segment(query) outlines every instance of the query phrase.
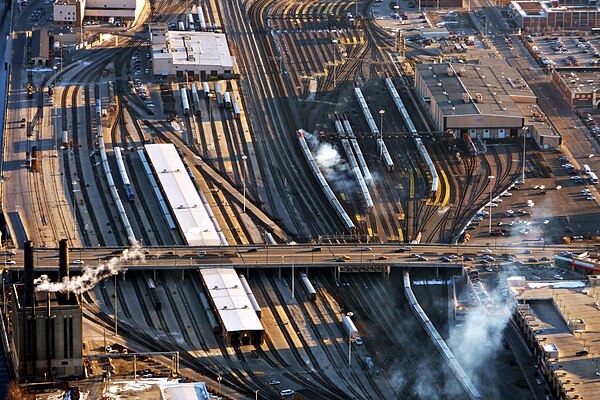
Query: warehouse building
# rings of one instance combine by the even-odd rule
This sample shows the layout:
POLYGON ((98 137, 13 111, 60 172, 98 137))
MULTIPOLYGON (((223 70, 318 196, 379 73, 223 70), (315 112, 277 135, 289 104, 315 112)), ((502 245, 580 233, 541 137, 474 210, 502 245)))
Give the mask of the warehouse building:
POLYGON ((225 341, 229 345, 234 346, 256 344, 262 344, 264 337, 264 329, 242 285, 239 277, 233 267, 219 268, 201 269, 200 273, 204 287, 209 296, 210 301, 221 326, 225 341))
POLYGON ((571 107, 598 108, 600 101, 600 70, 584 70, 562 69, 553 69, 552 74, 552 80, 563 95, 571 107))
POLYGON ((234 61, 229 50, 226 35, 222 33, 182 31, 169 31, 164 24, 150 25, 150 38, 152 45, 153 74, 165 77, 182 78, 187 75, 191 80, 226 79, 232 78, 234 69, 234 61))
POLYGON ((415 67, 415 84, 416 90, 429 112, 439 131, 452 132, 456 138, 468 133, 472 137, 499 139, 519 136, 521 130, 524 126, 525 118, 519 108, 518 103, 536 103, 536 97, 517 71, 509 67, 507 63, 501 60, 490 60, 490 64, 464 64, 456 63, 420 64, 415 67))
POLYGON ((84 20, 108 21, 110 19, 120 19, 124 21, 135 21, 139 16, 145 4, 145 0, 56 0, 53 7, 54 15, 54 21, 58 23, 71 24, 77 26, 81 26, 84 20))
POLYGON ((510 8, 513 19, 518 27, 530 32, 561 31, 575 30, 576 31, 586 31, 591 29, 600 27, 600 6, 591 2, 585 4, 581 3, 574 6, 571 2, 565 4, 556 0, 550 1, 511 1, 510 8))

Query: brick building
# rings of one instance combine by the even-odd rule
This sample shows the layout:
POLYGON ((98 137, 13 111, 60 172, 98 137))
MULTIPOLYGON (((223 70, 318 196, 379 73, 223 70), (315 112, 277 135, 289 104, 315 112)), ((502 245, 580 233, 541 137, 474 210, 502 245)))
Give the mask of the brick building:
POLYGON ((524 30, 533 32, 578 30, 576 31, 583 31, 600 27, 600 6, 590 3, 583 5, 573 5, 570 1, 564 2, 556 0, 550 1, 512 1, 510 7, 511 12, 513 19, 517 25, 524 30))

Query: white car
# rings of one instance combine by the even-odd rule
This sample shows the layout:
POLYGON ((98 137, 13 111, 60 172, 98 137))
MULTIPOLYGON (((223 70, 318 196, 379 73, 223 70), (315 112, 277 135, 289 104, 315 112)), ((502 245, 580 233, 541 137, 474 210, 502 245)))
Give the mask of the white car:
POLYGON ((17 263, 13 260, 5 260, 4 263, 6 265, 14 265, 17 263))
POLYGON ((498 204, 494 203, 487 203, 485 207, 498 207, 498 204))
POLYGON ((82 260, 80 260, 76 259, 78 260, 74 260, 73 259, 72 264, 81 265, 85 264, 86 263, 82 260))
POLYGON ((509 197, 513 195, 512 193, 506 191, 502 193, 501 196, 504 197, 509 197))
POLYGON ((489 249, 484 249, 479 252, 484 253, 488 254, 493 253, 493 251, 489 249))
POLYGON ((356 337, 354 340, 355 344, 360 345, 364 344, 363 343, 363 341, 361 337, 356 337))
POLYGON ((503 201, 502 199, 496 198, 491 201, 494 203, 502 203, 503 201))
POLYGON ((283 396, 290 396, 294 394, 294 391, 290 389, 285 389, 281 391, 280 390, 280 395, 283 396))

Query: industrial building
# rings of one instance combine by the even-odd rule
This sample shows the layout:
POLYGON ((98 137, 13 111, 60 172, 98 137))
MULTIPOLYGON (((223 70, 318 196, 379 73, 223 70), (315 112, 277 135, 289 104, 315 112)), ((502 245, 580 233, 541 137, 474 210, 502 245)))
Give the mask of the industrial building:
POLYGON ((447 8, 462 8, 465 3, 461 0, 420 0, 418 3, 420 8, 428 8, 432 9, 447 8))
POLYGON ((467 134, 474 138, 478 137, 496 139, 501 139, 518 136, 520 131, 524 126, 525 118, 519 109, 518 103, 536 104, 536 97, 518 72, 502 60, 490 60, 490 64, 466 64, 456 63, 422 64, 417 65, 415 71, 415 85, 417 93, 426 106, 438 130, 452 133, 457 137, 467 134))
POLYGON ((178 31, 169 31, 165 24, 150 25, 150 38, 152 46, 153 75, 175 78, 182 78, 187 75, 191 80, 229 79, 233 76, 234 66, 234 60, 230 53, 225 33, 178 31))
POLYGON ((50 58, 50 45, 49 34, 47 29, 37 29, 32 31, 31 42, 31 55, 30 60, 36 65, 40 65, 45 66, 49 62, 50 58))
POLYGON ((571 107, 598 108, 600 101, 600 70, 552 69, 552 80, 563 95, 571 107))
POLYGON ((60 24, 66 24, 78 26, 81 26, 83 22, 85 7, 85 0, 55 0, 53 8, 54 22, 60 24))
POLYGON ((597 332, 600 328, 600 308, 597 302, 597 297, 600 293, 599 287, 590 282, 580 281, 536 282, 526 282, 520 287, 511 288, 511 298, 515 305, 514 320, 532 352, 537 366, 536 378, 545 380, 554 399, 600 399, 600 381, 598 375, 597 355, 600 354, 600 345, 597 341, 597 332))
POLYGON ((145 146, 145 150, 160 186, 168 203, 182 236, 188 245, 195 246, 218 246, 227 244, 221 233, 217 231, 216 223, 208 205, 203 202, 186 169, 174 145, 170 144, 151 144, 145 146))
POLYGON ((234 268, 219 268, 201 269, 200 273, 204 287, 209 296, 210 301, 222 328, 222 332, 226 343, 233 346, 255 344, 261 345, 264 338, 264 329, 248 297, 234 268))
MULTIPOLYGON (((59 293, 34 292, 33 271, 34 267, 33 254, 33 242, 25 242, 25 269, 24 284, 17 284, 12 286, 11 292, 13 308, 11 337, 13 341, 16 354, 16 368, 22 378, 33 377, 48 380, 62 377, 83 376, 82 341, 82 312, 77 296, 59 293)), ((61 243, 59 266, 59 280, 69 276, 68 248, 65 239, 61 243)))
POLYGON ((591 2, 574 5, 570 2, 565 4, 556 0, 550 1, 511 1, 510 6, 512 17, 518 27, 531 32, 538 32, 567 31, 571 30, 582 31, 588 31, 593 28, 600 28, 600 6, 591 2))
POLYGON ((118 18, 124 21, 135 21, 139 16, 145 4, 145 0, 56 0, 54 4, 54 21, 60 23, 71 24, 77 26, 81 26, 84 19, 88 20, 107 21, 111 18, 118 18))

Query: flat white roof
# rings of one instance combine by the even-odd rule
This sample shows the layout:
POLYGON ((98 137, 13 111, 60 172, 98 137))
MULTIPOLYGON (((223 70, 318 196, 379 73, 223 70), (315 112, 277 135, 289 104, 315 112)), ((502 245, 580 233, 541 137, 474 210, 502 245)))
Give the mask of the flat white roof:
POLYGON ((160 385, 160 393, 161 395, 160 400, 210 400, 211 397, 206 388, 205 383, 178 383, 168 382, 160 385))
POLYGON ((175 218, 188 245, 193 246, 218 246, 222 244, 215 228, 196 189, 187 172, 173 144, 150 144, 145 146, 145 150, 154 169, 175 218))
POLYGON ((230 53, 227 42, 226 35, 222 33, 206 32, 178 31, 167 31, 165 35, 166 43, 161 45, 162 39, 157 43, 153 43, 153 57, 156 59, 167 58, 171 58, 174 65, 190 65, 213 66, 220 66, 226 69, 233 69, 233 60, 230 53))
POLYGON ((234 268, 229 266, 228 268, 221 268, 201 269, 200 273, 212 299, 221 320, 227 332, 246 331, 260 331, 265 330, 252 307, 249 299, 234 268))

